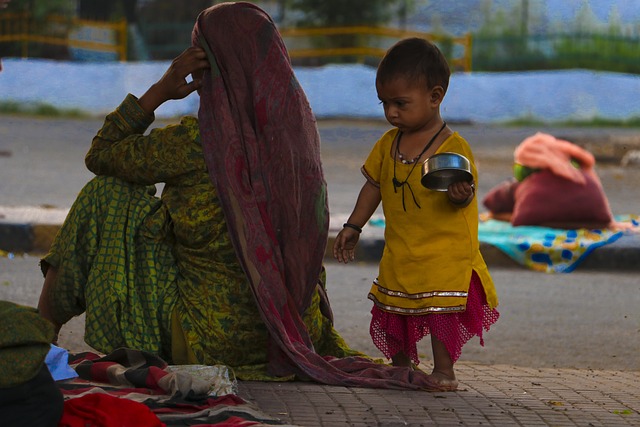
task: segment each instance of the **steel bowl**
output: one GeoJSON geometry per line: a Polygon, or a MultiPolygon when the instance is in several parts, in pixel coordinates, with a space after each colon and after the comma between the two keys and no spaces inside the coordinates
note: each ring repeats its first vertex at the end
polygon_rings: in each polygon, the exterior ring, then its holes
{"type": "Polygon", "coordinates": [[[465,156],[455,153],[449,152],[442,152],[434,155],[430,157],[423,163],[421,183],[425,187],[431,190],[438,191],[447,191],[450,184],[462,181],[473,182],[473,177],[470,162],[465,156]]]}

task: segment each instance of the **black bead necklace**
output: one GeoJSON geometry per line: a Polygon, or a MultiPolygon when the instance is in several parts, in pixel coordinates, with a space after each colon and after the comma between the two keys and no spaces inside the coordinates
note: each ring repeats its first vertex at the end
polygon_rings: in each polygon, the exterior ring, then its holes
{"type": "Polygon", "coordinates": [[[418,156],[413,159],[413,161],[408,162],[403,160],[399,150],[402,134],[402,132],[399,132],[396,143],[394,154],[393,172],[394,174],[393,178],[394,192],[397,193],[397,188],[402,187],[402,200],[403,210],[406,212],[404,189],[405,183],[411,193],[414,202],[417,207],[421,208],[417,201],[417,200],[408,180],[418,163],[418,159],[427,151],[446,126],[446,121],[443,121],[443,125],[441,127],[428,142],[418,156]],[[396,172],[396,165],[398,157],[400,157],[401,161],[406,164],[414,164],[404,180],[402,182],[397,179],[396,172]]]}

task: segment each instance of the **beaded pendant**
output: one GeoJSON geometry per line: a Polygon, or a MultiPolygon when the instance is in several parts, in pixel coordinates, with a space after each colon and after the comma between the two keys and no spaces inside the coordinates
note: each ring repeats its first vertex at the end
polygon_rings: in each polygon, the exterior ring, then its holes
{"type": "Polygon", "coordinates": [[[405,159],[402,153],[400,152],[398,152],[398,159],[404,164],[412,164],[418,161],[422,154],[422,153],[417,156],[414,158],[409,160],[405,159]]]}

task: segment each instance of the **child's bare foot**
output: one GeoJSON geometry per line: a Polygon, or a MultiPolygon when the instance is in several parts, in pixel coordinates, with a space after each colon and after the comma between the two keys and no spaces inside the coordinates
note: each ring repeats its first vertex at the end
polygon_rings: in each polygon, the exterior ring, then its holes
{"type": "Polygon", "coordinates": [[[391,359],[392,361],[392,365],[398,367],[413,367],[413,365],[411,359],[406,354],[402,352],[397,352],[391,359]]]}
{"type": "Polygon", "coordinates": [[[453,371],[449,372],[444,372],[435,370],[427,377],[433,387],[439,391],[453,391],[457,390],[458,386],[458,382],[453,371]]]}

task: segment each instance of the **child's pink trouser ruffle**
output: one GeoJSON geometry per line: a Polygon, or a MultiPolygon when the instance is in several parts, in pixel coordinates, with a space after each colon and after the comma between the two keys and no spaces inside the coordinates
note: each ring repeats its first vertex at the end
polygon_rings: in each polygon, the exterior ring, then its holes
{"type": "Polygon", "coordinates": [[[400,351],[404,352],[415,364],[419,363],[417,348],[417,342],[430,333],[437,337],[446,347],[453,362],[457,361],[461,354],[463,345],[476,335],[480,338],[480,344],[484,346],[483,335],[483,330],[488,331],[491,325],[495,323],[499,317],[498,311],[487,304],[486,297],[479,277],[473,272],[470,284],[467,302],[466,311],[457,313],[414,315],[405,315],[387,312],[380,309],[374,305],[371,312],[373,317],[370,326],[370,333],[376,347],[389,359],[400,351]]]}

